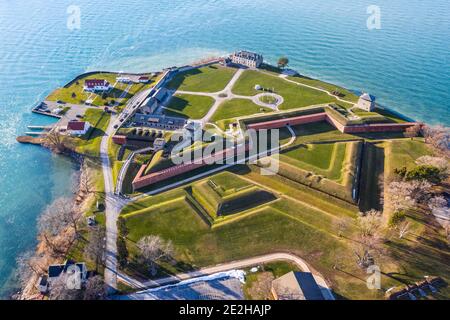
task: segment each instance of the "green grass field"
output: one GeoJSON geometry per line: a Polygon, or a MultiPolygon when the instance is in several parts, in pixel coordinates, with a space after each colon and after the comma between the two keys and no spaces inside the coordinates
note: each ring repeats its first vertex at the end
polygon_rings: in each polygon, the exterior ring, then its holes
{"type": "Polygon", "coordinates": [[[273,111],[269,108],[265,108],[254,104],[251,100],[243,99],[232,99],[226,101],[221,104],[211,119],[212,122],[216,122],[222,120],[228,119],[232,119],[243,116],[250,115],[258,113],[265,113],[273,111]]]}
{"type": "Polygon", "coordinates": [[[217,92],[223,90],[230,80],[236,71],[236,69],[228,68],[217,65],[213,65],[191,70],[185,72],[179,73],[168,83],[167,88],[174,90],[178,90],[198,92],[217,92]]]}
{"type": "Polygon", "coordinates": [[[105,79],[112,85],[114,85],[119,74],[115,73],[95,73],[79,79],[71,84],[68,88],[63,87],[56,89],[45,99],[51,101],[56,101],[60,100],[67,103],[78,104],[84,104],[88,98],[92,99],[95,106],[102,106],[107,105],[114,101],[121,105],[125,104],[128,99],[138,92],[147,88],[151,87],[151,84],[135,83],[130,86],[124,83],[117,83],[114,88],[109,91],[105,99],[104,100],[101,94],[85,92],[83,89],[85,80],[90,79],[105,79]],[[127,93],[124,91],[129,87],[127,93]],[[119,100],[120,96],[123,98],[119,100]]]}
{"type": "Polygon", "coordinates": [[[90,123],[92,127],[89,132],[85,135],[81,137],[66,137],[64,141],[67,146],[72,149],[81,154],[94,157],[99,157],[100,153],[100,146],[102,138],[108,126],[110,115],[99,109],[88,109],[84,116],[84,120],[90,123]]]}
{"type": "Polygon", "coordinates": [[[204,117],[214,103],[214,99],[210,97],[206,96],[202,96],[182,94],[175,94],[172,98],[168,106],[164,109],[164,113],[170,116],[182,117],[192,119],[200,119],[204,117]]]}
{"type": "Polygon", "coordinates": [[[346,89],[330,83],[325,82],[315,79],[307,77],[301,76],[289,76],[288,79],[303,84],[315,87],[321,89],[323,89],[329,92],[338,91],[342,94],[341,98],[355,103],[358,101],[359,97],[355,94],[346,89]]]}
{"type": "Polygon", "coordinates": [[[233,88],[233,93],[241,95],[253,96],[261,92],[254,89],[255,85],[258,84],[267,89],[273,89],[277,93],[284,97],[284,103],[278,107],[282,110],[304,107],[312,105],[335,102],[337,100],[323,92],[316,90],[296,85],[297,84],[290,83],[280,78],[262,73],[257,71],[247,70],[241,76],[233,88]]]}

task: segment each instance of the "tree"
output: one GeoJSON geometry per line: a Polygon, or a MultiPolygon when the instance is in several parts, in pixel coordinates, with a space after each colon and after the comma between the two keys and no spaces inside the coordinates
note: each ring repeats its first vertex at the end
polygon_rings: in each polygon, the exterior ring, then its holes
{"type": "Polygon", "coordinates": [[[424,180],[413,180],[409,181],[397,181],[391,182],[388,186],[387,194],[389,195],[389,200],[392,207],[394,211],[398,211],[408,209],[413,207],[420,203],[424,203],[430,198],[432,185],[428,181],[424,180]]]}
{"type": "Polygon", "coordinates": [[[381,212],[373,209],[364,213],[357,219],[359,235],[357,240],[353,248],[356,258],[356,263],[362,268],[366,268],[374,264],[374,258],[376,254],[381,252],[381,245],[383,242],[381,235],[381,212]]]}
{"type": "Polygon", "coordinates": [[[441,182],[441,172],[439,168],[429,165],[420,165],[407,172],[405,176],[406,180],[426,180],[432,183],[437,184],[441,182]]]}
{"type": "Polygon", "coordinates": [[[142,237],[138,242],[137,245],[140,251],[142,262],[149,264],[150,270],[152,275],[156,274],[156,262],[162,259],[168,258],[173,255],[174,249],[171,241],[166,242],[159,237],[154,235],[142,237]]]}
{"type": "Polygon", "coordinates": [[[28,285],[29,280],[33,274],[38,275],[43,274],[45,270],[39,263],[39,259],[33,254],[35,253],[32,249],[19,255],[16,259],[16,266],[15,275],[18,282],[21,286],[23,288],[28,285]]]}
{"type": "Polygon", "coordinates": [[[78,218],[71,198],[66,197],[62,197],[57,199],[51,204],[47,207],[43,214],[38,218],[38,229],[40,233],[43,237],[49,247],[56,253],[61,253],[59,249],[55,247],[49,237],[54,237],[58,235],[65,229],[71,225],[74,227],[75,233],[79,232],[78,231],[77,226],[78,218]]]}
{"type": "Polygon", "coordinates": [[[117,260],[121,268],[123,268],[127,266],[129,253],[127,248],[125,239],[123,237],[119,236],[117,239],[117,260]]]}
{"type": "Polygon", "coordinates": [[[399,224],[405,220],[406,216],[406,215],[405,211],[396,211],[390,218],[388,223],[389,227],[394,228],[396,228],[399,224]]]}
{"type": "Polygon", "coordinates": [[[404,136],[407,138],[411,138],[412,141],[414,139],[412,138],[419,136],[419,135],[421,131],[421,126],[418,124],[417,124],[407,128],[406,129],[404,133],[404,136]]]}
{"type": "Polygon", "coordinates": [[[401,222],[397,227],[398,232],[399,236],[400,240],[401,239],[407,234],[410,232],[410,224],[409,222],[405,220],[406,221],[401,222]]]}
{"type": "Polygon", "coordinates": [[[53,129],[47,133],[43,139],[43,145],[53,151],[57,153],[63,153],[66,149],[62,136],[57,130],[53,129]]]}
{"type": "Polygon", "coordinates": [[[441,180],[443,180],[447,179],[450,175],[450,164],[449,160],[444,157],[422,156],[417,159],[416,162],[417,165],[429,165],[438,168],[440,171],[440,176],[441,180]]]}
{"type": "Polygon", "coordinates": [[[128,229],[126,225],[126,220],[121,216],[120,215],[117,221],[117,224],[118,232],[121,236],[126,237],[128,234],[128,229]]]}
{"type": "Polygon", "coordinates": [[[83,298],[85,300],[103,300],[107,297],[105,283],[101,277],[97,275],[98,276],[90,277],[87,281],[86,286],[84,291],[83,298]]]}
{"type": "Polygon", "coordinates": [[[52,300],[79,300],[81,297],[81,290],[77,289],[70,289],[67,284],[67,278],[63,275],[61,275],[61,276],[54,280],[50,283],[49,292],[49,299],[52,300]]]}
{"type": "Polygon", "coordinates": [[[74,92],[72,92],[71,96],[72,98],[76,98],[76,93],[74,92]]]}
{"type": "Polygon", "coordinates": [[[100,227],[96,227],[90,232],[89,241],[85,248],[85,254],[87,258],[95,262],[96,268],[97,273],[98,271],[98,266],[104,262],[106,242],[105,232],[104,228],[100,227]]]}
{"type": "Polygon", "coordinates": [[[433,146],[435,150],[449,157],[450,151],[450,128],[441,126],[423,126],[423,134],[425,138],[425,142],[433,146]]]}
{"type": "Polygon", "coordinates": [[[289,59],[288,58],[283,56],[278,59],[278,67],[280,68],[284,68],[288,65],[289,61],[289,59]]]}
{"type": "Polygon", "coordinates": [[[441,210],[448,207],[448,203],[445,197],[441,196],[435,196],[428,201],[428,207],[432,210],[441,210]]]}

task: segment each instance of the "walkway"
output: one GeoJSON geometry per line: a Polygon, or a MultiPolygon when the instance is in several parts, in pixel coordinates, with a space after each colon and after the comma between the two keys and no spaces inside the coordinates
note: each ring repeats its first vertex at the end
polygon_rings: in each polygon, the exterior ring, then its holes
{"type": "MultiPolygon", "coordinates": [[[[226,271],[246,268],[268,263],[274,261],[288,261],[295,264],[304,272],[311,272],[311,271],[306,262],[301,258],[292,254],[286,253],[274,253],[255,257],[221,264],[211,267],[203,268],[192,272],[182,273],[173,276],[142,282],[121,273],[118,276],[120,281],[121,281],[132,287],[141,289],[148,288],[152,288],[175,283],[185,280],[213,274],[226,271]]],[[[335,299],[330,288],[324,279],[320,274],[314,272],[313,274],[314,278],[321,289],[323,295],[326,300],[333,300],[335,299]]]]}

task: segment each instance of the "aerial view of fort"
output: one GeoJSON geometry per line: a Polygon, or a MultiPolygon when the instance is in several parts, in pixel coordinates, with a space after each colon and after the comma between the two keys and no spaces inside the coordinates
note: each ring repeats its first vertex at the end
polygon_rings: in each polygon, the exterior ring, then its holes
{"type": "MultiPolygon", "coordinates": [[[[75,200],[82,208],[76,216],[64,203],[54,208],[58,215],[65,215],[75,239],[66,253],[66,262],[49,265],[47,273],[39,275],[36,294],[52,295],[52,288],[72,264],[78,267],[81,282],[87,281],[91,270],[100,274],[117,299],[306,299],[367,298],[410,299],[416,295],[447,295],[448,253],[444,248],[430,248],[422,239],[444,242],[448,223],[440,205],[448,176],[448,158],[436,156],[441,150],[438,137],[442,132],[378,106],[375,96],[365,92],[358,96],[344,88],[303,76],[294,70],[285,68],[288,58],[280,58],[277,66],[266,64],[261,54],[248,51],[239,51],[224,57],[205,59],[194,64],[143,74],[96,72],[84,73],[51,94],[32,111],[60,119],[53,125],[17,140],[24,142],[39,143],[58,153],[73,153],[84,157],[80,187],[75,200]],[[370,291],[365,280],[360,280],[371,266],[385,287],[370,291]],[[101,257],[98,241],[104,237],[106,254],[101,257]],[[227,290],[218,290],[209,281],[220,282],[227,290]],[[408,252],[424,252],[411,261],[408,252]],[[85,262],[86,252],[91,259],[85,262]]],[[[48,247],[60,250],[67,239],[58,233],[51,234],[56,226],[44,226],[43,230],[56,238],[43,240],[48,247]]],[[[45,223],[52,225],[50,211],[45,223]]]]}
{"type": "MultiPolygon", "coordinates": [[[[3,298],[22,300],[351,300],[448,300],[450,296],[450,142],[448,88],[430,98],[430,109],[421,109],[415,98],[428,90],[412,83],[426,82],[427,72],[396,73],[395,60],[380,60],[377,68],[363,61],[357,65],[364,77],[354,81],[351,89],[305,72],[306,65],[287,44],[275,50],[243,41],[230,52],[194,53],[179,60],[157,56],[158,64],[135,68],[128,66],[126,50],[144,50],[134,44],[111,47],[91,59],[123,55],[109,67],[92,67],[81,73],[73,70],[47,81],[46,59],[39,58],[43,68],[26,70],[34,79],[15,85],[22,95],[42,84],[46,94],[33,95],[19,128],[9,131],[20,121],[3,115],[1,130],[13,139],[1,143],[7,148],[20,148],[19,156],[7,160],[15,166],[1,168],[6,183],[0,199],[22,199],[14,208],[35,214],[0,216],[0,237],[3,298]],[[399,102],[411,100],[404,109],[385,106],[397,90],[399,102]],[[27,192],[21,197],[9,185],[27,192]]],[[[353,74],[333,59],[333,52],[325,52],[332,62],[322,62],[330,74],[353,74]]],[[[67,41],[67,53],[53,52],[69,61],[86,54],[67,41]]],[[[14,72],[5,65],[5,79],[14,72]]],[[[128,32],[140,40],[148,35],[128,32]]],[[[435,86],[446,85],[440,77],[435,86]]],[[[308,51],[308,40],[300,51],[308,51]]],[[[370,46],[361,40],[359,47],[370,46]]],[[[436,57],[442,54],[436,45],[436,57]]]]}

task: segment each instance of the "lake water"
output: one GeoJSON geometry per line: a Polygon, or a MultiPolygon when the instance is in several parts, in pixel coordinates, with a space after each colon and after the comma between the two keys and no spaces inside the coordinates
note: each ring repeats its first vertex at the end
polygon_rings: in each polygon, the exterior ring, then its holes
{"type": "Polygon", "coordinates": [[[14,284],[9,280],[17,253],[35,246],[36,218],[53,198],[70,193],[68,179],[76,168],[70,160],[50,155],[47,151],[34,146],[15,143],[15,137],[27,131],[26,125],[49,123],[50,119],[30,114],[30,109],[54,88],[64,84],[83,71],[103,69],[131,71],[154,71],[164,67],[183,64],[207,56],[221,55],[238,49],[248,49],[262,53],[267,61],[274,62],[281,54],[290,57],[290,66],[304,74],[339,84],[356,91],[367,91],[377,96],[379,103],[387,106],[408,116],[435,124],[450,124],[450,3],[446,0],[423,1],[419,0],[305,0],[301,1],[273,0],[213,0],[209,1],[189,0],[142,0],[112,1],[87,0],[67,1],[34,0],[20,1],[0,0],[0,209],[0,294],[4,297],[14,284]],[[377,3],[381,11],[381,29],[367,30],[367,6],[377,3]],[[80,11],[80,29],[67,28],[68,10],[73,13],[72,5],[77,5],[80,11]]]}

